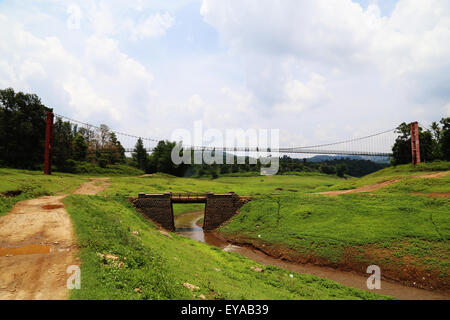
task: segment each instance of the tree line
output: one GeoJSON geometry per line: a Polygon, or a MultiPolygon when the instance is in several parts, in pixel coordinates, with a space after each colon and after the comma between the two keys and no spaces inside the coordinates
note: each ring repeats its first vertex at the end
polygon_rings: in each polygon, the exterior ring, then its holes
{"type": "MultiPolygon", "coordinates": [[[[46,113],[54,110],[43,105],[37,95],[17,92],[9,88],[0,91],[0,165],[10,167],[26,169],[42,169],[44,157],[43,153],[45,141],[46,113]]],[[[54,131],[52,155],[52,162],[58,171],[69,172],[76,172],[76,162],[90,162],[95,163],[104,168],[109,164],[126,163],[125,151],[115,134],[104,124],[97,128],[91,127],[80,127],[56,117],[54,124],[54,131]]]]}
{"type": "MultiPolygon", "coordinates": [[[[252,159],[249,157],[239,157],[233,154],[233,164],[227,164],[227,157],[231,155],[224,154],[222,164],[187,164],[175,165],[171,160],[171,153],[176,142],[160,141],[151,154],[148,154],[144,147],[141,139],[139,139],[134,149],[132,156],[132,165],[136,166],[147,173],[163,172],[177,176],[192,177],[209,177],[216,178],[222,175],[231,174],[239,175],[248,173],[258,175],[264,166],[259,159],[252,159]]],[[[377,171],[388,166],[388,164],[375,163],[371,161],[367,160],[344,158],[335,159],[318,162],[313,162],[306,159],[297,159],[286,156],[282,156],[279,161],[279,173],[284,174],[304,172],[320,172],[325,174],[336,175],[340,177],[347,175],[358,177],[377,171]]],[[[193,160],[194,156],[192,153],[191,157],[193,160]]]]}
{"type": "MultiPolygon", "coordinates": [[[[438,160],[450,161],[450,117],[443,118],[438,122],[433,122],[428,130],[419,126],[420,157],[422,162],[430,162],[438,160]]],[[[407,164],[412,162],[411,139],[410,125],[403,123],[397,127],[396,132],[398,135],[392,149],[393,155],[391,159],[391,165],[407,164]]]]}

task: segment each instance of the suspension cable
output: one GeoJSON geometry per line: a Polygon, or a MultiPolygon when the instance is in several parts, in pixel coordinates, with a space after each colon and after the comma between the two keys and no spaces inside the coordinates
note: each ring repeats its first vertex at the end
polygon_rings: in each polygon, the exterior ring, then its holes
{"type": "MultiPolygon", "coordinates": [[[[284,148],[279,148],[279,150],[283,150],[285,152],[304,149],[308,149],[324,147],[336,145],[358,141],[378,136],[391,132],[395,132],[396,128],[388,130],[382,132],[362,137],[331,143],[318,145],[298,147],[284,148]]],[[[145,140],[146,141],[159,142],[160,140],[153,138],[147,138],[141,137],[134,135],[113,130],[109,131],[119,135],[126,136],[132,138],[145,140]]],[[[68,121],[90,127],[100,129],[100,127],[84,122],[77,120],[61,115],[55,113],[55,116],[59,118],[68,120],[68,121]]],[[[184,146],[187,148],[199,149],[200,148],[204,148],[206,147],[184,146]]],[[[210,148],[209,146],[205,148],[210,148]]],[[[225,148],[220,148],[223,149],[225,148]]]]}

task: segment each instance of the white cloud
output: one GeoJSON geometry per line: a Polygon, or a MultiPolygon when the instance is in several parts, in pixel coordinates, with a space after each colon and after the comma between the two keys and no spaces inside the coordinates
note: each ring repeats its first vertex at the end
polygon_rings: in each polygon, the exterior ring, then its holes
{"type": "Polygon", "coordinates": [[[446,116],[450,116],[450,103],[446,104],[444,107],[444,111],[446,116]]]}
{"type": "MultiPolygon", "coordinates": [[[[68,28],[77,30],[83,27],[91,32],[98,37],[105,37],[118,36],[124,33],[133,41],[148,38],[152,38],[164,36],[168,30],[175,24],[175,17],[168,12],[159,12],[149,13],[149,11],[144,9],[144,3],[141,1],[128,1],[126,2],[114,0],[98,0],[96,1],[80,1],[76,4],[70,4],[65,9],[67,16],[66,24],[68,28]]],[[[64,3],[57,3],[64,7],[64,3]]]]}
{"type": "Polygon", "coordinates": [[[381,17],[378,6],[373,3],[364,11],[359,5],[348,0],[334,1],[319,0],[313,1],[286,0],[281,2],[249,0],[227,2],[215,0],[204,0],[201,9],[204,19],[218,30],[223,41],[235,51],[241,53],[256,52],[269,55],[289,55],[301,60],[333,67],[345,66],[349,68],[358,63],[372,64],[379,67],[388,77],[403,80],[412,75],[420,77],[425,76],[430,72],[435,73],[440,66],[449,69],[448,60],[450,53],[450,2],[437,0],[424,1],[420,0],[400,0],[391,17],[381,17]]]}
{"type": "MultiPolygon", "coordinates": [[[[246,127],[258,120],[258,115],[257,110],[253,109],[252,105],[253,101],[253,97],[246,93],[228,87],[224,87],[218,90],[205,102],[200,98],[195,96],[194,100],[200,108],[197,109],[197,113],[201,120],[210,128],[221,128],[246,127]]],[[[191,103],[193,102],[191,97],[191,103]]]]}
{"type": "Polygon", "coordinates": [[[144,21],[139,24],[135,25],[131,27],[131,39],[134,40],[142,39],[148,37],[159,37],[165,35],[167,30],[173,26],[175,21],[175,18],[167,12],[162,14],[158,12],[158,13],[151,15],[144,21]]]}
{"type": "MultiPolygon", "coordinates": [[[[442,117],[442,105],[450,102],[450,1],[399,0],[390,16],[382,16],[375,0],[365,10],[358,4],[349,0],[330,1],[326,0],[285,0],[281,1],[259,0],[226,1],[214,0],[203,0],[201,10],[204,20],[218,31],[222,43],[232,56],[245,59],[247,71],[246,84],[249,91],[264,108],[302,115],[305,130],[315,131],[314,124],[332,120],[342,124],[357,124],[355,129],[366,133],[368,128],[385,129],[400,122],[414,120],[434,120],[442,117]],[[418,113],[411,110],[427,110],[418,113]],[[321,75],[313,78],[311,74],[321,75]]],[[[279,120],[283,127],[293,125],[289,118],[280,112],[279,120]]],[[[318,140],[325,138],[323,128],[316,131],[318,140]]]]}
{"type": "Polygon", "coordinates": [[[67,109],[71,109],[70,113],[76,114],[79,119],[85,119],[94,113],[101,113],[117,121],[130,114],[126,111],[130,105],[143,105],[148,104],[151,98],[153,76],[143,65],[120,52],[117,41],[111,39],[94,36],[86,39],[83,45],[84,51],[81,56],[76,56],[64,48],[58,38],[52,37],[40,38],[25,30],[23,26],[10,20],[5,16],[0,16],[0,36],[8,45],[0,45],[0,65],[6,67],[0,69],[0,86],[5,87],[13,87],[17,90],[23,90],[31,92],[45,92],[47,97],[54,99],[49,106],[67,109]],[[56,97],[62,97],[59,101],[56,97]]]}
{"type": "Polygon", "coordinates": [[[67,9],[67,13],[69,16],[66,23],[67,27],[72,30],[76,30],[80,29],[81,24],[82,14],[80,7],[74,4],[71,4],[67,9]]]}
{"type": "Polygon", "coordinates": [[[205,106],[205,104],[203,100],[198,94],[195,94],[190,97],[186,106],[186,110],[191,113],[199,114],[203,109],[205,106]]]}
{"type": "Polygon", "coordinates": [[[12,0],[0,4],[4,14],[0,19],[0,86],[37,93],[45,103],[59,112],[78,119],[107,123],[113,127],[145,136],[170,137],[171,130],[178,127],[190,128],[193,121],[202,119],[207,126],[217,128],[280,128],[285,145],[309,143],[337,138],[342,139],[353,133],[363,135],[390,128],[406,120],[436,120],[450,111],[450,2],[439,0],[399,0],[390,16],[382,16],[375,0],[365,9],[349,0],[229,0],[204,0],[201,7],[203,18],[217,33],[198,21],[198,16],[189,10],[178,10],[199,2],[193,0],[157,1],[80,0],[75,3],[80,10],[67,11],[70,2],[57,0],[31,1],[16,6],[12,0]],[[186,44],[187,35],[196,38],[194,42],[186,44]],[[215,47],[216,33],[221,41],[215,47]],[[339,127],[351,127],[350,132],[339,127]]]}
{"type": "Polygon", "coordinates": [[[87,11],[88,20],[94,32],[98,36],[109,36],[115,34],[119,31],[119,26],[123,22],[115,20],[114,7],[111,3],[104,1],[93,1],[83,10],[87,11]]]}
{"type": "Polygon", "coordinates": [[[317,74],[312,74],[311,78],[308,82],[304,83],[298,80],[291,79],[285,82],[284,89],[284,93],[283,102],[274,107],[280,112],[290,112],[292,111],[297,112],[302,111],[310,107],[314,107],[319,105],[331,98],[326,89],[325,80],[323,77],[317,74]]]}

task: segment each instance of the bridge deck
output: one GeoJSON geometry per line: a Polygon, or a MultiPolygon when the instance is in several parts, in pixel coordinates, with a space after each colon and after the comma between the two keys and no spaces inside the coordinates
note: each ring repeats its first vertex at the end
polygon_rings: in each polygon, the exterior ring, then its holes
{"type": "Polygon", "coordinates": [[[172,193],[171,196],[172,203],[206,203],[207,199],[207,194],[205,193],[172,193]]]}
{"type": "MultiPolygon", "coordinates": [[[[138,198],[154,198],[165,197],[170,198],[172,203],[207,203],[208,196],[221,197],[227,197],[231,196],[235,194],[234,192],[229,192],[227,193],[150,193],[140,193],[138,198]]],[[[245,203],[251,200],[251,197],[245,196],[238,196],[245,203]]]]}

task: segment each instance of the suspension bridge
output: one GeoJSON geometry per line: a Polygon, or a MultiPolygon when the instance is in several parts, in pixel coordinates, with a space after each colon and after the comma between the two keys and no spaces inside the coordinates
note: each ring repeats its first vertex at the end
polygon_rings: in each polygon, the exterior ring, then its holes
{"type": "MultiPolygon", "coordinates": [[[[214,152],[233,153],[239,156],[243,154],[252,156],[253,155],[269,154],[276,155],[300,155],[298,154],[313,155],[348,156],[377,157],[388,157],[392,156],[392,148],[398,135],[395,128],[364,136],[330,143],[306,146],[292,147],[266,148],[258,146],[217,146],[209,145],[201,146],[183,145],[183,150],[189,150],[201,152],[214,152]]],[[[109,133],[114,133],[120,142],[126,153],[132,153],[135,147],[137,140],[141,139],[147,152],[153,152],[158,142],[164,139],[148,138],[109,129],[109,133]]],[[[49,113],[47,116],[47,121],[46,159],[46,163],[50,161],[50,156],[51,148],[47,148],[51,146],[52,142],[54,116],[88,131],[101,130],[100,126],[93,125],[58,114],[49,113]]],[[[420,153],[418,137],[419,128],[417,121],[411,124],[411,139],[413,159],[413,164],[420,163],[420,153]]],[[[47,163],[45,171],[52,172],[47,163]]]]}

